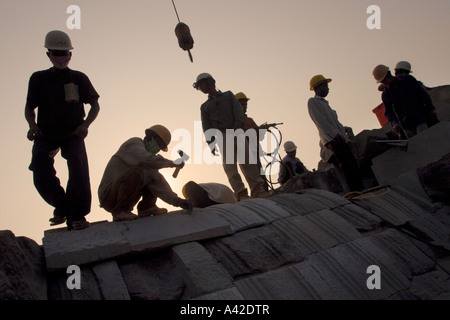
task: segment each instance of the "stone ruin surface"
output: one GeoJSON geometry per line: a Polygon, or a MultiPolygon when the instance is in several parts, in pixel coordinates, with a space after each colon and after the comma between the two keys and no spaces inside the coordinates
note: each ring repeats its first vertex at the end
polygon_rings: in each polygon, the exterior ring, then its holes
{"type": "Polygon", "coordinates": [[[409,300],[450,299],[450,232],[449,185],[450,122],[444,121],[409,140],[407,148],[392,147],[371,159],[371,168],[380,188],[356,197],[347,197],[336,172],[316,171],[308,177],[299,177],[286,188],[265,199],[248,199],[235,204],[221,204],[202,209],[195,208],[192,213],[181,210],[128,222],[98,221],[85,230],[69,231],[63,228],[44,231],[43,245],[24,237],[15,237],[11,231],[0,231],[0,300],[349,300],[409,300]],[[67,268],[73,265],[80,266],[81,289],[69,289],[67,268]],[[381,289],[368,289],[369,266],[378,266],[381,273],[381,289]]]}

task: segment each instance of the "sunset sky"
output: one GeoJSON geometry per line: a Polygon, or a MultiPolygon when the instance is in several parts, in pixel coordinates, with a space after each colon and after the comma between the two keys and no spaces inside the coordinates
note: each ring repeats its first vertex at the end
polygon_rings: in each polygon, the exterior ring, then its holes
{"type": "MultiPolygon", "coordinates": [[[[194,145],[206,148],[204,140],[195,135],[200,117],[200,106],[207,96],[191,87],[198,74],[204,72],[212,74],[219,90],[243,91],[249,98],[248,113],[259,125],[265,122],[281,122],[282,141],[293,140],[298,146],[297,154],[309,170],[316,168],[320,159],[318,133],[307,112],[307,101],[314,94],[309,89],[309,81],[316,73],[332,78],[328,99],[332,108],[336,110],[342,124],[352,127],[355,134],[363,130],[381,127],[372,110],[381,103],[381,97],[371,73],[376,64],[385,64],[393,68],[399,60],[411,62],[415,77],[431,87],[449,84],[450,44],[448,37],[450,30],[450,0],[371,0],[333,0],[313,1],[291,0],[175,0],[181,21],[189,25],[195,42],[192,51],[194,63],[189,62],[188,53],[179,48],[174,29],[178,22],[171,0],[92,1],[2,0],[0,4],[1,73],[0,77],[2,121],[0,129],[0,147],[2,151],[2,165],[0,169],[0,230],[12,230],[16,236],[27,236],[40,244],[45,230],[50,229],[48,220],[54,211],[36,192],[29,169],[32,144],[26,137],[28,129],[24,113],[29,78],[33,72],[51,67],[43,44],[47,31],[58,29],[70,34],[74,48],[70,68],[84,72],[90,79],[100,96],[100,114],[90,128],[86,142],[89,161],[93,200],[91,213],[86,217],[90,222],[111,220],[111,214],[99,208],[97,190],[108,160],[129,137],[144,137],[144,130],[154,124],[163,124],[173,131],[189,132],[193,150],[184,150],[194,155],[194,145]],[[377,5],[381,11],[380,29],[369,29],[366,22],[372,15],[366,11],[370,5],[377,5]],[[80,29],[69,29],[67,23],[72,16],[66,9],[73,4],[80,8],[80,29]]],[[[197,158],[185,167],[176,180],[171,177],[173,169],[161,170],[175,191],[181,196],[181,188],[186,181],[228,183],[221,165],[207,164],[197,158]]],[[[65,187],[67,176],[66,162],[58,154],[56,161],[58,175],[65,187]]],[[[173,141],[164,157],[171,158],[181,141],[173,141]]],[[[158,201],[160,207],[173,208],[158,201]]]]}

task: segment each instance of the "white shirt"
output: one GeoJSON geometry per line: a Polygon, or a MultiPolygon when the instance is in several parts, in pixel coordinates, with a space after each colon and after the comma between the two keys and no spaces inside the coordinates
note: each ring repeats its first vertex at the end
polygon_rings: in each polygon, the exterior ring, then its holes
{"type": "Polygon", "coordinates": [[[339,134],[344,140],[348,142],[348,138],[345,131],[343,126],[339,121],[336,111],[332,109],[329,105],[328,101],[321,97],[316,95],[316,96],[308,100],[308,111],[310,116],[312,120],[315,124],[318,130],[320,139],[323,145],[325,145],[330,142],[333,141],[335,136],[339,134]]]}

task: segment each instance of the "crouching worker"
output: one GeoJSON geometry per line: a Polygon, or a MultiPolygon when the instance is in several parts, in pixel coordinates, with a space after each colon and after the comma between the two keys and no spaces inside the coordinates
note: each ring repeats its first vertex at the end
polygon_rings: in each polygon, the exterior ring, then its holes
{"type": "Polygon", "coordinates": [[[157,154],[160,150],[167,152],[167,147],[171,140],[170,130],[161,125],[155,125],[145,131],[144,139],[136,137],[130,139],[123,143],[116,154],[112,156],[106,168],[98,190],[100,206],[113,215],[113,221],[122,221],[131,220],[152,215],[158,215],[167,213],[167,209],[160,208],[156,206],[157,197],[171,205],[185,209],[189,209],[189,201],[180,198],[172,190],[169,184],[158,170],[162,168],[178,167],[182,168],[184,163],[177,164],[157,154]],[[133,208],[137,204],[138,216],[132,213],[133,208]]]}

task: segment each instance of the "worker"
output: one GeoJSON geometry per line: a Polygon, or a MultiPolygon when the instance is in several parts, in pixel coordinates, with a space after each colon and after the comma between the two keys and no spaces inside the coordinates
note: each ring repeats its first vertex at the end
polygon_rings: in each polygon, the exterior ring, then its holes
{"type": "Polygon", "coordinates": [[[180,198],[172,190],[169,184],[158,170],[164,168],[183,168],[185,162],[171,161],[157,154],[161,150],[167,152],[167,147],[171,140],[171,133],[167,128],[161,125],[155,125],[146,130],[144,139],[137,137],[131,138],[124,142],[108,162],[98,189],[100,206],[113,215],[113,221],[121,221],[132,220],[153,215],[159,215],[167,213],[167,209],[156,207],[157,197],[174,206],[189,210],[189,202],[180,198]],[[133,207],[137,204],[138,215],[132,213],[133,207]]]}
{"type": "Polygon", "coordinates": [[[295,176],[298,175],[309,172],[309,171],[300,160],[296,155],[297,147],[294,142],[290,141],[286,141],[284,144],[284,149],[287,155],[282,159],[279,173],[278,182],[282,185],[295,176]]]}
{"type": "Polygon", "coordinates": [[[399,61],[396,65],[394,71],[395,69],[395,76],[399,77],[401,76],[410,75],[408,74],[412,73],[412,68],[410,63],[406,61],[399,61]]]}
{"type": "MultiPolygon", "coordinates": [[[[266,179],[262,169],[262,165],[260,159],[260,155],[264,152],[258,142],[264,140],[264,135],[261,135],[260,129],[268,129],[264,125],[258,126],[252,117],[248,117],[247,112],[248,106],[248,102],[250,99],[242,92],[240,92],[235,95],[242,107],[244,112],[245,119],[244,128],[243,128],[246,133],[249,130],[254,130],[256,135],[256,146],[250,145],[251,150],[256,153],[256,157],[258,166],[260,170],[261,176],[264,181],[264,187],[267,192],[269,187],[266,179]]],[[[248,161],[248,156],[245,161],[248,161]]]]}
{"type": "Polygon", "coordinates": [[[228,178],[230,184],[236,196],[239,201],[249,198],[249,194],[238,171],[237,164],[238,155],[240,167],[250,187],[251,193],[251,198],[268,197],[270,193],[264,189],[264,181],[260,175],[260,171],[257,162],[252,160],[257,155],[250,156],[250,162],[245,161],[245,155],[250,152],[248,139],[240,139],[240,133],[235,129],[243,129],[245,121],[245,117],[243,109],[234,95],[231,91],[222,92],[216,89],[215,80],[209,73],[202,73],[197,78],[193,87],[208,95],[208,100],[201,105],[201,111],[202,127],[213,155],[215,155],[218,142],[215,135],[209,138],[208,130],[213,129],[219,132],[221,140],[219,144],[219,149],[221,149],[223,168],[228,178]],[[227,151],[232,153],[233,157],[227,158],[227,151]],[[229,149],[232,145],[233,149],[229,149]]]}
{"type": "MultiPolygon", "coordinates": [[[[328,102],[325,98],[329,92],[329,88],[328,84],[333,80],[322,75],[316,75],[310,79],[310,90],[315,92],[315,96],[308,100],[308,113],[318,129],[321,145],[333,153],[325,161],[330,162],[341,168],[346,178],[349,188],[353,191],[360,191],[364,189],[357,162],[351,150],[350,143],[344,127],[339,121],[336,111],[331,108],[328,102]]],[[[321,155],[325,154],[321,150],[321,155]]]]}
{"type": "Polygon", "coordinates": [[[182,191],[185,199],[191,199],[193,207],[205,208],[213,205],[220,204],[228,203],[232,204],[237,202],[235,195],[231,189],[227,186],[223,184],[210,182],[208,183],[195,183],[194,181],[190,181],[184,185],[182,191]]]}
{"type": "Polygon", "coordinates": [[[385,85],[382,95],[382,99],[385,107],[385,115],[387,119],[393,127],[393,131],[399,136],[404,134],[409,138],[439,122],[435,111],[435,107],[432,102],[430,97],[421,84],[411,75],[393,76],[387,66],[380,64],[375,67],[372,74],[376,81],[385,85]]]}
{"type": "Polygon", "coordinates": [[[47,33],[45,39],[46,54],[53,66],[49,69],[33,73],[29,80],[28,91],[25,109],[25,117],[29,127],[27,138],[33,142],[32,157],[29,169],[33,172],[33,179],[35,187],[44,200],[54,208],[53,216],[50,220],[52,226],[66,223],[69,230],[79,230],[89,227],[89,223],[85,217],[91,211],[91,190],[87,154],[84,140],[88,134],[88,129],[97,116],[100,109],[98,101],[99,96],[88,77],[82,72],[69,69],[68,65],[72,57],[72,43],[70,37],[64,32],[55,30],[47,33]],[[54,167],[54,156],[60,151],[63,158],[67,160],[68,170],[68,182],[65,190],[61,185],[54,167]],[[85,114],[84,104],[89,104],[90,108],[87,118],[85,114]],[[38,109],[37,123],[35,109],[38,109]]]}

